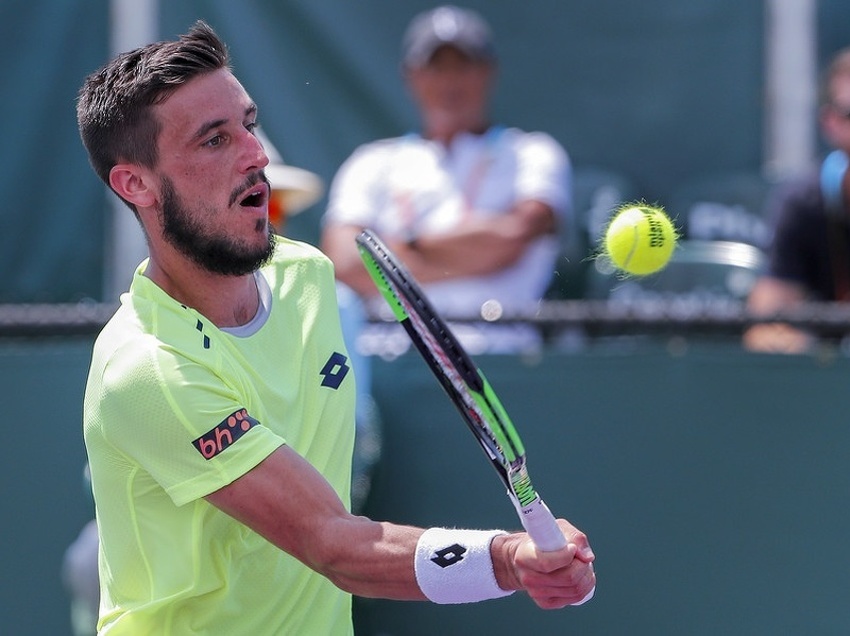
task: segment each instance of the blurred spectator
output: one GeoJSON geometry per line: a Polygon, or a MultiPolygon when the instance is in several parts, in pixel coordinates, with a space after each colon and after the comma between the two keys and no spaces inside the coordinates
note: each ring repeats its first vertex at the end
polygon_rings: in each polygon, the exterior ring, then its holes
{"type": "MultiPolygon", "coordinates": [[[[835,150],[826,157],[818,171],[783,186],[777,193],[769,218],[773,222],[768,271],[755,285],[748,299],[748,308],[755,316],[768,316],[799,305],[807,301],[849,301],[850,297],[850,177],[847,170],[847,154],[850,150],[850,47],[839,52],[833,59],[824,76],[821,93],[820,126],[826,142],[835,150]]],[[[811,334],[783,323],[764,323],[752,327],[744,334],[744,345],[751,350],[780,353],[799,353],[808,350],[816,340],[811,334]]]]}
{"type": "MultiPolygon", "coordinates": [[[[94,636],[97,631],[98,610],[100,597],[98,567],[98,538],[96,521],[92,519],[83,526],[77,537],[64,551],[61,573],[62,582],[70,597],[70,611],[71,633],[75,636],[94,636]]],[[[87,496],[91,496],[91,481],[88,463],[84,469],[84,486],[87,496]]]]}
{"type": "Polygon", "coordinates": [[[100,595],[97,554],[98,550],[98,538],[96,521],[92,519],[84,525],[76,539],[68,546],[63,557],[62,578],[64,585],[70,596],[70,610],[71,628],[73,636],[95,636],[100,595]]]}
{"type": "MultiPolygon", "coordinates": [[[[335,263],[337,277],[366,299],[377,294],[359,258],[354,239],[363,228],[372,228],[395,251],[422,284],[435,307],[451,317],[479,318],[485,303],[494,313],[527,309],[542,297],[552,278],[559,247],[557,231],[563,231],[570,200],[570,163],[564,150],[550,135],[494,125],[489,116],[489,100],[496,77],[497,61],[489,25],[476,12],[452,6],[442,6],[415,16],[403,37],[402,73],[421,117],[421,131],[360,146],[342,166],[333,181],[323,227],[322,247],[335,263]]],[[[499,342],[491,341],[487,349],[513,348],[500,331],[499,342]]]]}

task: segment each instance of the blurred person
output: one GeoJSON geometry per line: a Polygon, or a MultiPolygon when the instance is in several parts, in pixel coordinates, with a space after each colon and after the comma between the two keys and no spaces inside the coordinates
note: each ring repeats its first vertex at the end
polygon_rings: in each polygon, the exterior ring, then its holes
{"type": "MultiPolygon", "coordinates": [[[[70,598],[70,613],[71,633],[75,636],[92,636],[96,634],[99,603],[99,584],[97,556],[98,552],[98,542],[96,521],[92,518],[83,527],[64,553],[61,568],[61,580],[70,598]]],[[[84,477],[83,481],[87,497],[91,496],[90,468],[86,465],[83,472],[84,477]]]]}
{"type": "Polygon", "coordinates": [[[150,256],[138,266],[130,289],[95,343],[84,399],[84,433],[94,496],[99,542],[100,634],[352,634],[351,595],[455,603],[500,597],[523,588],[542,609],[583,603],[595,590],[594,556],[585,536],[563,519],[559,522],[569,544],[558,552],[540,553],[525,533],[413,527],[352,515],[349,508],[356,386],[340,328],[332,265],[318,249],[274,234],[268,221],[270,187],[264,171],[270,161],[256,135],[257,107],[232,72],[226,47],[208,25],[199,22],[177,40],[156,43],[120,55],[85,79],[76,107],[80,131],[93,168],[136,215],[145,233],[150,256]],[[447,549],[458,558],[431,560],[447,549]]]}
{"type": "MultiPolygon", "coordinates": [[[[850,151],[850,46],[834,56],[824,75],[821,88],[819,122],[823,137],[833,149],[816,171],[778,187],[768,213],[772,224],[768,271],[755,284],[748,299],[748,309],[753,316],[764,317],[811,302],[850,302],[850,173],[847,169],[847,156],[850,151]]],[[[745,332],[743,343],[749,350],[778,353],[801,353],[811,349],[818,339],[809,332],[781,322],[767,322],[754,325],[745,332]]]]}
{"type": "MultiPolygon", "coordinates": [[[[490,27],[478,13],[453,6],[441,6],[413,17],[402,40],[402,74],[421,117],[421,131],[361,145],[343,164],[331,183],[328,207],[323,221],[322,248],[334,262],[337,278],[367,299],[376,297],[377,292],[359,258],[353,238],[364,228],[371,228],[403,260],[438,310],[450,317],[480,319],[484,303],[501,312],[529,310],[542,298],[552,279],[559,248],[558,231],[564,231],[569,209],[571,169],[566,151],[549,135],[539,132],[530,133],[496,124],[490,119],[489,104],[497,73],[497,58],[490,27]]],[[[491,339],[484,349],[514,348],[501,330],[498,339],[491,339]]],[[[459,332],[461,339],[474,350],[481,349],[459,332]]]]}

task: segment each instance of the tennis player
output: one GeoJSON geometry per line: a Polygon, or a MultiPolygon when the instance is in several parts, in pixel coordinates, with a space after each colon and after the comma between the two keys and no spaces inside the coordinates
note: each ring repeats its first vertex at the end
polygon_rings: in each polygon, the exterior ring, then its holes
{"type": "Polygon", "coordinates": [[[423,529],[372,520],[349,513],[355,386],[340,328],[331,262],[315,248],[274,235],[268,225],[269,184],[263,171],[269,160],[256,134],[258,109],[231,71],[226,47],[207,25],[200,21],[176,41],[159,42],[118,56],[86,79],[78,99],[78,122],[93,168],[138,217],[147,239],[149,257],[138,267],[130,289],[95,344],[84,402],[84,435],[90,463],[100,543],[100,634],[352,634],[351,595],[452,603],[481,601],[524,589],[542,609],[581,603],[594,590],[593,554],[585,536],[566,521],[559,521],[569,545],[558,552],[539,553],[525,534],[489,530],[423,529]]]}

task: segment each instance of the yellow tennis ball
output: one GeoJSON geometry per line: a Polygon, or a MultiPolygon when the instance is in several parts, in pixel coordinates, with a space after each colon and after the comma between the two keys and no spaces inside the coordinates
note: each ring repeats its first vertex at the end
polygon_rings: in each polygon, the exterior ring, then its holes
{"type": "Polygon", "coordinates": [[[676,245],[677,235],[672,222],[662,209],[644,204],[628,204],[621,207],[615,214],[606,231],[604,238],[604,249],[613,264],[619,269],[627,273],[640,276],[648,275],[657,272],[666,266],[672,256],[676,245]]]}

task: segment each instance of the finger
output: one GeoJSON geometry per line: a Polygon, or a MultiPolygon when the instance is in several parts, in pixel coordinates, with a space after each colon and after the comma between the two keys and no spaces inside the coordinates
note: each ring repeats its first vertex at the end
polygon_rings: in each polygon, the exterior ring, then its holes
{"type": "MultiPolygon", "coordinates": [[[[588,563],[587,568],[588,580],[585,581],[585,585],[590,585],[590,589],[586,593],[579,601],[571,603],[572,606],[579,606],[584,604],[592,599],[595,593],[596,587],[596,576],[594,567],[592,563],[588,563]]],[[[587,589],[586,587],[582,589],[587,589]]]]}
{"type": "Polygon", "coordinates": [[[559,524],[569,543],[571,543],[576,546],[576,558],[587,563],[591,562],[596,558],[589,544],[589,541],[586,535],[564,519],[560,519],[559,524]]]}
{"type": "Polygon", "coordinates": [[[590,591],[579,601],[574,603],[569,604],[572,606],[580,606],[584,604],[592,599],[595,593],[596,585],[594,584],[590,591]]]}
{"type": "Polygon", "coordinates": [[[516,554],[517,563],[527,573],[537,573],[545,575],[567,568],[574,562],[577,548],[575,544],[568,542],[564,547],[554,551],[546,552],[539,549],[531,539],[527,538],[521,544],[516,554]]]}
{"type": "Polygon", "coordinates": [[[591,600],[595,593],[596,586],[594,584],[591,589],[582,595],[574,592],[569,594],[560,593],[556,594],[532,596],[533,601],[542,609],[559,609],[570,606],[575,607],[581,606],[591,600]]]}
{"type": "Polygon", "coordinates": [[[551,607],[582,604],[591,599],[596,583],[596,576],[592,565],[577,561],[570,567],[549,575],[533,574],[529,573],[525,578],[525,588],[531,597],[541,606],[551,607]]]}

